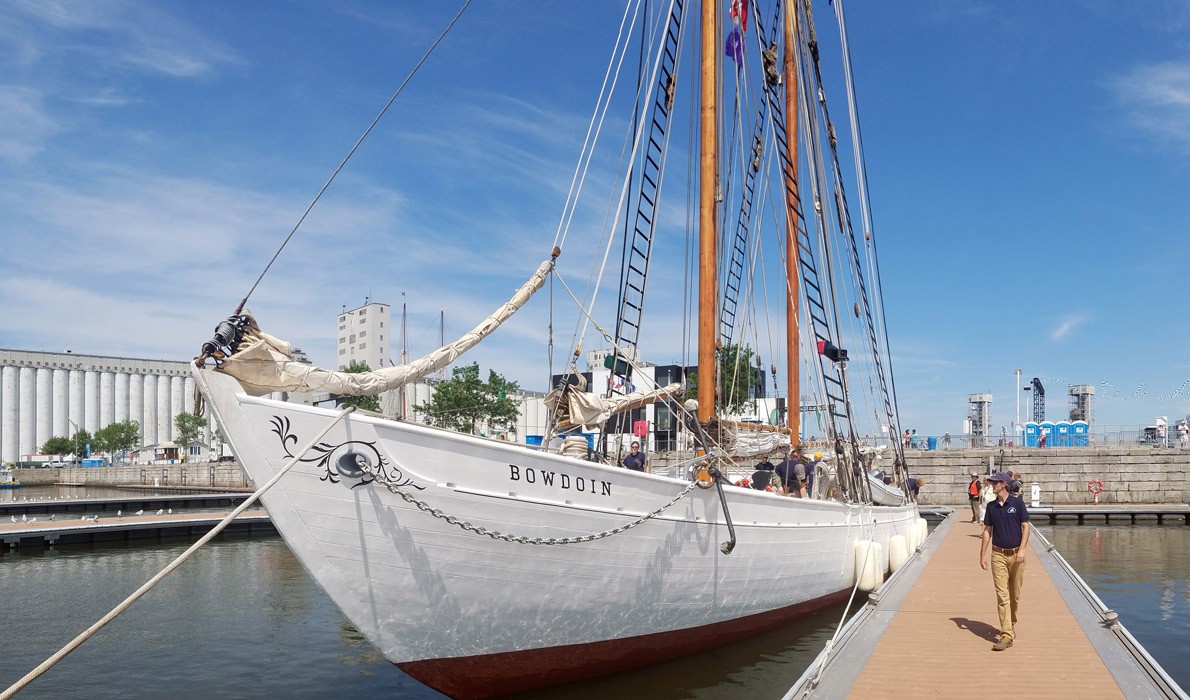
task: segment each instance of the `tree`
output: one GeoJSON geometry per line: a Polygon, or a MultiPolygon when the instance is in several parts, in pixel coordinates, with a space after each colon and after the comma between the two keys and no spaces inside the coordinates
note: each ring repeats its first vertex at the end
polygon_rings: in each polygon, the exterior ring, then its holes
{"type": "Polygon", "coordinates": [[[134,420],[127,420],[121,422],[113,423],[97,431],[94,436],[93,446],[95,450],[106,452],[114,456],[120,453],[126,453],[137,447],[140,440],[140,427],[138,422],[134,420]]]}
{"type": "Polygon", "coordinates": [[[518,416],[516,402],[512,396],[519,388],[517,384],[490,370],[487,382],[480,381],[480,370],[477,362],[452,369],[452,378],[438,384],[431,401],[416,405],[417,409],[425,413],[429,422],[440,427],[474,434],[483,425],[492,430],[505,430],[514,426],[518,416]]]}
{"type": "Polygon", "coordinates": [[[89,431],[80,428],[71,439],[72,445],[71,451],[79,460],[88,454],[88,447],[92,442],[92,437],[89,431]]]}
{"type": "Polygon", "coordinates": [[[185,447],[197,441],[202,434],[206,426],[206,422],[203,418],[188,412],[181,412],[175,418],[176,441],[181,447],[185,447]]]}
{"type": "MultiPolygon", "coordinates": [[[[366,396],[345,396],[337,397],[337,405],[341,408],[350,406],[354,406],[358,409],[366,410],[374,412],[380,412],[380,403],[378,395],[368,395],[366,396]]],[[[370,367],[367,363],[353,360],[349,365],[342,370],[347,373],[364,373],[372,371],[370,367]]]]}
{"type": "Polygon", "coordinates": [[[72,453],[74,449],[74,441],[67,437],[62,437],[56,436],[48,439],[40,449],[41,454],[52,455],[59,455],[72,453]]]}
{"type": "MultiPolygon", "coordinates": [[[[716,395],[716,402],[720,410],[726,413],[734,413],[748,407],[753,402],[752,393],[757,384],[758,373],[751,363],[753,352],[752,348],[742,348],[734,343],[716,349],[716,369],[718,380],[716,395]]],[[[687,377],[687,398],[697,398],[698,377],[696,372],[691,372],[687,377]]]]}

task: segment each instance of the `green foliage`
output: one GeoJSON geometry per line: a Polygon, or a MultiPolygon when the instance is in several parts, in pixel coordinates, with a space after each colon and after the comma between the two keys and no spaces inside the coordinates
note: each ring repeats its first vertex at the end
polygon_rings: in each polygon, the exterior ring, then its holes
{"type": "MultiPolygon", "coordinates": [[[[380,403],[378,395],[370,395],[368,396],[345,396],[337,398],[337,405],[341,408],[350,406],[354,406],[358,409],[366,410],[374,412],[380,412],[380,403]]],[[[372,371],[367,363],[357,361],[353,361],[341,371],[349,373],[364,373],[372,371]]]]}
{"type": "Polygon", "coordinates": [[[140,438],[139,422],[132,420],[128,420],[111,424],[97,431],[93,437],[92,444],[93,451],[106,452],[113,455],[120,453],[126,453],[139,446],[140,438]]]}
{"type": "Polygon", "coordinates": [[[40,449],[40,454],[53,455],[58,455],[71,454],[74,450],[74,441],[67,437],[62,437],[56,436],[48,439],[40,449]]]}
{"type": "Polygon", "coordinates": [[[71,439],[72,445],[71,452],[80,459],[87,455],[87,446],[92,443],[92,437],[88,430],[79,429],[71,439]]]}
{"type": "Polygon", "coordinates": [[[197,442],[199,438],[203,433],[206,426],[206,420],[194,414],[187,412],[181,412],[175,418],[174,426],[176,432],[175,441],[180,447],[185,447],[197,442]]]}
{"type": "MultiPolygon", "coordinates": [[[[716,350],[717,376],[716,402],[718,411],[726,413],[737,413],[752,405],[751,393],[757,384],[757,372],[751,361],[754,353],[751,348],[731,344],[716,350]]],[[[691,372],[686,379],[687,388],[686,399],[697,398],[698,377],[696,372],[691,372]]]]}
{"type": "Polygon", "coordinates": [[[517,384],[490,370],[487,382],[481,381],[478,362],[470,365],[455,367],[452,371],[452,378],[437,385],[433,398],[428,402],[419,404],[415,407],[424,413],[431,424],[456,431],[475,434],[483,425],[494,431],[507,430],[515,425],[517,418],[517,404],[513,396],[519,388],[517,384]]]}

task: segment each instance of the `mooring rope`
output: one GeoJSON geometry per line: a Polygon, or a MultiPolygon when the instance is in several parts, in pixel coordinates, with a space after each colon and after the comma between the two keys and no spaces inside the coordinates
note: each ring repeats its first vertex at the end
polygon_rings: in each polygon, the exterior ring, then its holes
{"type": "Polygon", "coordinates": [[[261,495],[272,487],[311,449],[336,425],[356,407],[348,407],[337,414],[331,422],[313,438],[271,479],[228,515],[210,531],[112,610],[27,674],[0,694],[0,700],[8,700],[80,646],[129,607],[179,566],[196,551],[216,536],[246,509],[257,501],[261,495]]]}

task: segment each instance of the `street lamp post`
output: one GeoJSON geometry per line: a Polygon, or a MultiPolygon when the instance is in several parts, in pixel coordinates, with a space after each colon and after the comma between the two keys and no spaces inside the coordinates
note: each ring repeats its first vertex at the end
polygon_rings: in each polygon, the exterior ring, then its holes
{"type": "Polygon", "coordinates": [[[1023,370],[1019,369],[1015,369],[1016,385],[1016,415],[1014,425],[1014,434],[1019,441],[1020,435],[1018,431],[1020,430],[1020,400],[1021,392],[1020,381],[1023,370]]]}

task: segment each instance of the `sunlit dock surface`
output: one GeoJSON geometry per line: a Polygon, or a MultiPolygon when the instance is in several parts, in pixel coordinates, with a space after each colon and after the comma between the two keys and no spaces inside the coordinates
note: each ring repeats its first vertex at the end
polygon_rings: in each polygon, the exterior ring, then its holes
{"type": "Polygon", "coordinates": [[[990,651],[998,635],[998,616],[991,574],[978,566],[981,526],[967,522],[969,510],[955,510],[923,544],[918,555],[910,559],[841,630],[835,643],[827,648],[788,693],[785,698],[861,698],[976,697],[995,687],[1032,698],[1183,698],[1188,697],[1120,623],[1071,568],[1035,530],[1030,542],[1014,646],[1002,652],[990,651]]]}
{"type": "MultiPolygon", "coordinates": [[[[164,537],[197,537],[205,534],[225,517],[227,513],[159,513],[146,511],[140,515],[133,514],[103,517],[54,514],[53,520],[43,515],[23,520],[19,516],[14,523],[11,516],[0,519],[0,552],[20,547],[40,547],[86,543],[152,539],[164,537]]],[[[223,532],[276,532],[266,510],[246,510],[223,532]]]]}

